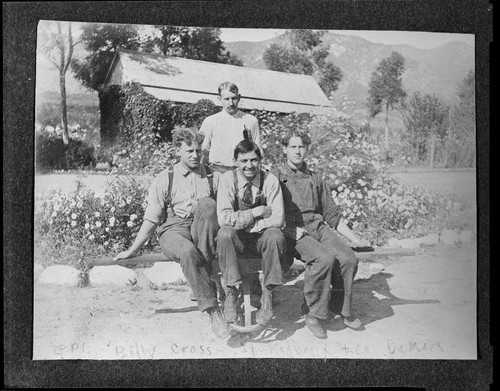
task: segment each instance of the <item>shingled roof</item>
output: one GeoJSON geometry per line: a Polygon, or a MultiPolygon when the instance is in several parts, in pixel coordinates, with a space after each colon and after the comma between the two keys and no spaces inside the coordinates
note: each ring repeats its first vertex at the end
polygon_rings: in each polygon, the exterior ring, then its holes
{"type": "Polygon", "coordinates": [[[133,52],[120,49],[115,56],[107,75],[105,84],[112,85],[122,85],[128,82],[137,82],[149,93],[159,99],[187,103],[195,103],[201,99],[209,99],[220,106],[220,102],[217,98],[217,89],[222,82],[231,81],[238,85],[242,97],[239,108],[253,110],[262,110],[287,113],[294,112],[311,112],[321,108],[332,107],[328,99],[312,76],[294,74],[194,60],[177,57],[170,57],[154,54],[133,52]]]}

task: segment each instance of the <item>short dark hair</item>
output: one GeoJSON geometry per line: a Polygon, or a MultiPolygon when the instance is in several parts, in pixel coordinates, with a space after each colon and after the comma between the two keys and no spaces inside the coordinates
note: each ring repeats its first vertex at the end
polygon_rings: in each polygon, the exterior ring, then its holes
{"type": "Polygon", "coordinates": [[[229,91],[235,94],[239,94],[239,90],[237,86],[233,82],[227,81],[219,85],[218,89],[218,93],[220,97],[223,90],[225,90],[229,91]]]}
{"type": "Polygon", "coordinates": [[[300,137],[302,141],[303,144],[308,147],[311,143],[311,140],[309,136],[306,131],[300,130],[291,130],[282,138],[281,142],[283,146],[287,147],[289,144],[290,139],[294,137],[300,137]]]}
{"type": "Polygon", "coordinates": [[[237,160],[238,156],[238,155],[243,154],[249,153],[250,152],[255,151],[260,160],[262,159],[262,155],[260,149],[256,143],[251,140],[247,139],[240,141],[236,146],[234,150],[234,160],[237,160]]]}
{"type": "Polygon", "coordinates": [[[201,145],[203,141],[204,137],[200,132],[199,134],[196,130],[189,128],[178,128],[174,130],[172,141],[174,146],[180,148],[183,141],[186,145],[191,146],[194,141],[200,145],[201,145]]]}

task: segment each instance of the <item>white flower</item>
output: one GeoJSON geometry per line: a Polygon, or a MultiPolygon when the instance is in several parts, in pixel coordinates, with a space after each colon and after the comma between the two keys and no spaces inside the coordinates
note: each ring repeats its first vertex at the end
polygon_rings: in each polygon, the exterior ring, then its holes
{"type": "Polygon", "coordinates": [[[114,206],[110,209],[111,214],[112,213],[114,213],[116,209],[114,206]]]}
{"type": "Polygon", "coordinates": [[[109,227],[106,227],[105,230],[107,232],[111,231],[110,230],[109,227]]]}
{"type": "Polygon", "coordinates": [[[104,243],[104,246],[108,246],[109,244],[108,240],[107,242],[106,240],[104,243]]]}
{"type": "Polygon", "coordinates": [[[96,223],[96,227],[98,227],[98,228],[102,226],[100,225],[102,225],[100,221],[97,221],[96,223]]]}
{"type": "Polygon", "coordinates": [[[131,216],[130,214],[130,220],[133,221],[136,219],[137,219],[137,215],[136,214],[132,214],[131,216]]]}
{"type": "Polygon", "coordinates": [[[89,236],[89,240],[93,241],[95,238],[95,237],[93,234],[89,236]]]}
{"type": "Polygon", "coordinates": [[[49,219],[48,221],[50,226],[51,225],[53,224],[53,219],[49,219]]]}
{"type": "Polygon", "coordinates": [[[135,224],[131,221],[128,221],[127,224],[128,227],[131,227],[135,224]]]}
{"type": "Polygon", "coordinates": [[[132,197],[130,196],[126,198],[126,203],[129,204],[132,202],[132,197]]]}
{"type": "Polygon", "coordinates": [[[86,228],[84,229],[89,229],[90,228],[90,224],[88,223],[86,223],[84,227],[86,228]]]}
{"type": "Polygon", "coordinates": [[[71,217],[74,221],[77,217],[77,216],[74,212],[71,216],[71,217]]]}
{"type": "Polygon", "coordinates": [[[73,227],[77,225],[76,221],[72,221],[71,224],[72,228],[73,227]]]}
{"type": "Polygon", "coordinates": [[[54,210],[51,215],[52,217],[56,217],[57,216],[57,212],[54,210]]]}
{"type": "Polygon", "coordinates": [[[96,218],[100,217],[100,212],[95,212],[95,214],[94,214],[96,218]]]}
{"type": "Polygon", "coordinates": [[[109,217],[109,224],[110,226],[114,226],[114,224],[116,220],[116,219],[115,217],[111,217],[110,219],[109,217]]]}
{"type": "Polygon", "coordinates": [[[352,191],[349,193],[350,197],[354,197],[352,198],[356,197],[356,194],[352,191]]]}
{"type": "Polygon", "coordinates": [[[361,179],[358,179],[357,183],[361,186],[365,186],[366,183],[361,179]]]}

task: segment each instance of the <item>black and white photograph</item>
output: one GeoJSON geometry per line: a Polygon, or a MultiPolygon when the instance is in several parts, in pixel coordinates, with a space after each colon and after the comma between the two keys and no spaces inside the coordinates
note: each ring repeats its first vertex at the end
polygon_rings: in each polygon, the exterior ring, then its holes
{"type": "Polygon", "coordinates": [[[478,211],[482,157],[478,139],[478,35],[470,32],[377,28],[301,26],[253,27],[208,23],[132,20],[97,21],[92,18],[42,18],[37,22],[34,54],[33,166],[31,232],[32,313],[30,350],[32,363],[158,361],[173,363],[215,363],[220,359],[321,360],[324,366],[341,362],[471,362],[481,359],[478,304],[484,296],[478,248],[485,233],[478,211]]]}
{"type": "Polygon", "coordinates": [[[410,32],[243,29],[40,21],[37,36],[35,226],[34,266],[35,270],[33,359],[285,358],[476,359],[476,224],[474,35],[410,32]],[[234,200],[221,207],[222,195],[234,196],[232,176],[223,182],[224,172],[240,169],[244,179],[247,166],[232,155],[246,128],[261,154],[255,175],[293,179],[292,189],[264,189],[272,213],[244,224],[243,210],[234,209],[234,200]],[[165,170],[196,170],[202,161],[212,170],[216,227],[200,226],[200,236],[211,230],[213,255],[192,237],[197,203],[205,194],[171,178],[178,203],[193,203],[187,209],[169,203],[165,170]],[[233,253],[251,270],[230,271],[229,260],[221,261],[222,231],[239,226],[235,231],[257,238],[273,227],[282,234],[285,247],[255,249],[241,237],[245,247],[233,253]],[[168,220],[181,218],[188,223],[186,246],[181,233],[164,238],[179,228],[168,220]],[[148,202],[171,208],[164,221],[158,220],[148,202]],[[271,306],[266,320],[258,319],[261,306],[271,306]],[[280,276],[275,276],[265,261],[277,263],[280,276]],[[205,275],[216,289],[202,288],[205,275]],[[154,190],[164,197],[148,196],[155,177],[154,190]],[[301,228],[310,244],[295,236],[301,228]],[[144,222],[154,225],[143,238],[144,222]],[[259,271],[273,283],[259,282],[259,271]],[[292,220],[298,207],[303,221],[292,220]],[[201,142],[186,130],[205,136],[201,142]],[[175,132],[183,133],[180,143],[176,144],[175,132]],[[338,299],[336,290],[348,290],[338,299]],[[231,215],[222,222],[220,212],[231,215]]]}

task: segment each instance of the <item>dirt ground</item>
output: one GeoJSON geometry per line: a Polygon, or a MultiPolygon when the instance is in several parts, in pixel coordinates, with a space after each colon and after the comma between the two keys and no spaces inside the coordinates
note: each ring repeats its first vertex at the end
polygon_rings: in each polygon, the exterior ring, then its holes
{"type": "Polygon", "coordinates": [[[117,288],[74,288],[36,284],[34,292],[34,359],[131,359],[276,358],[435,359],[473,359],[477,358],[476,317],[476,244],[460,246],[439,246],[419,250],[416,256],[408,257],[378,259],[385,267],[384,271],[367,279],[356,279],[354,286],[353,310],[363,322],[363,328],[357,332],[348,328],[337,318],[327,321],[328,339],[317,339],[306,327],[300,312],[303,285],[300,275],[277,290],[274,297],[275,315],[268,328],[258,335],[239,334],[233,330],[228,338],[221,340],[212,334],[208,316],[199,312],[195,302],[190,301],[188,287],[181,286],[166,290],[152,290],[142,277],[135,287],[117,288]]]}

